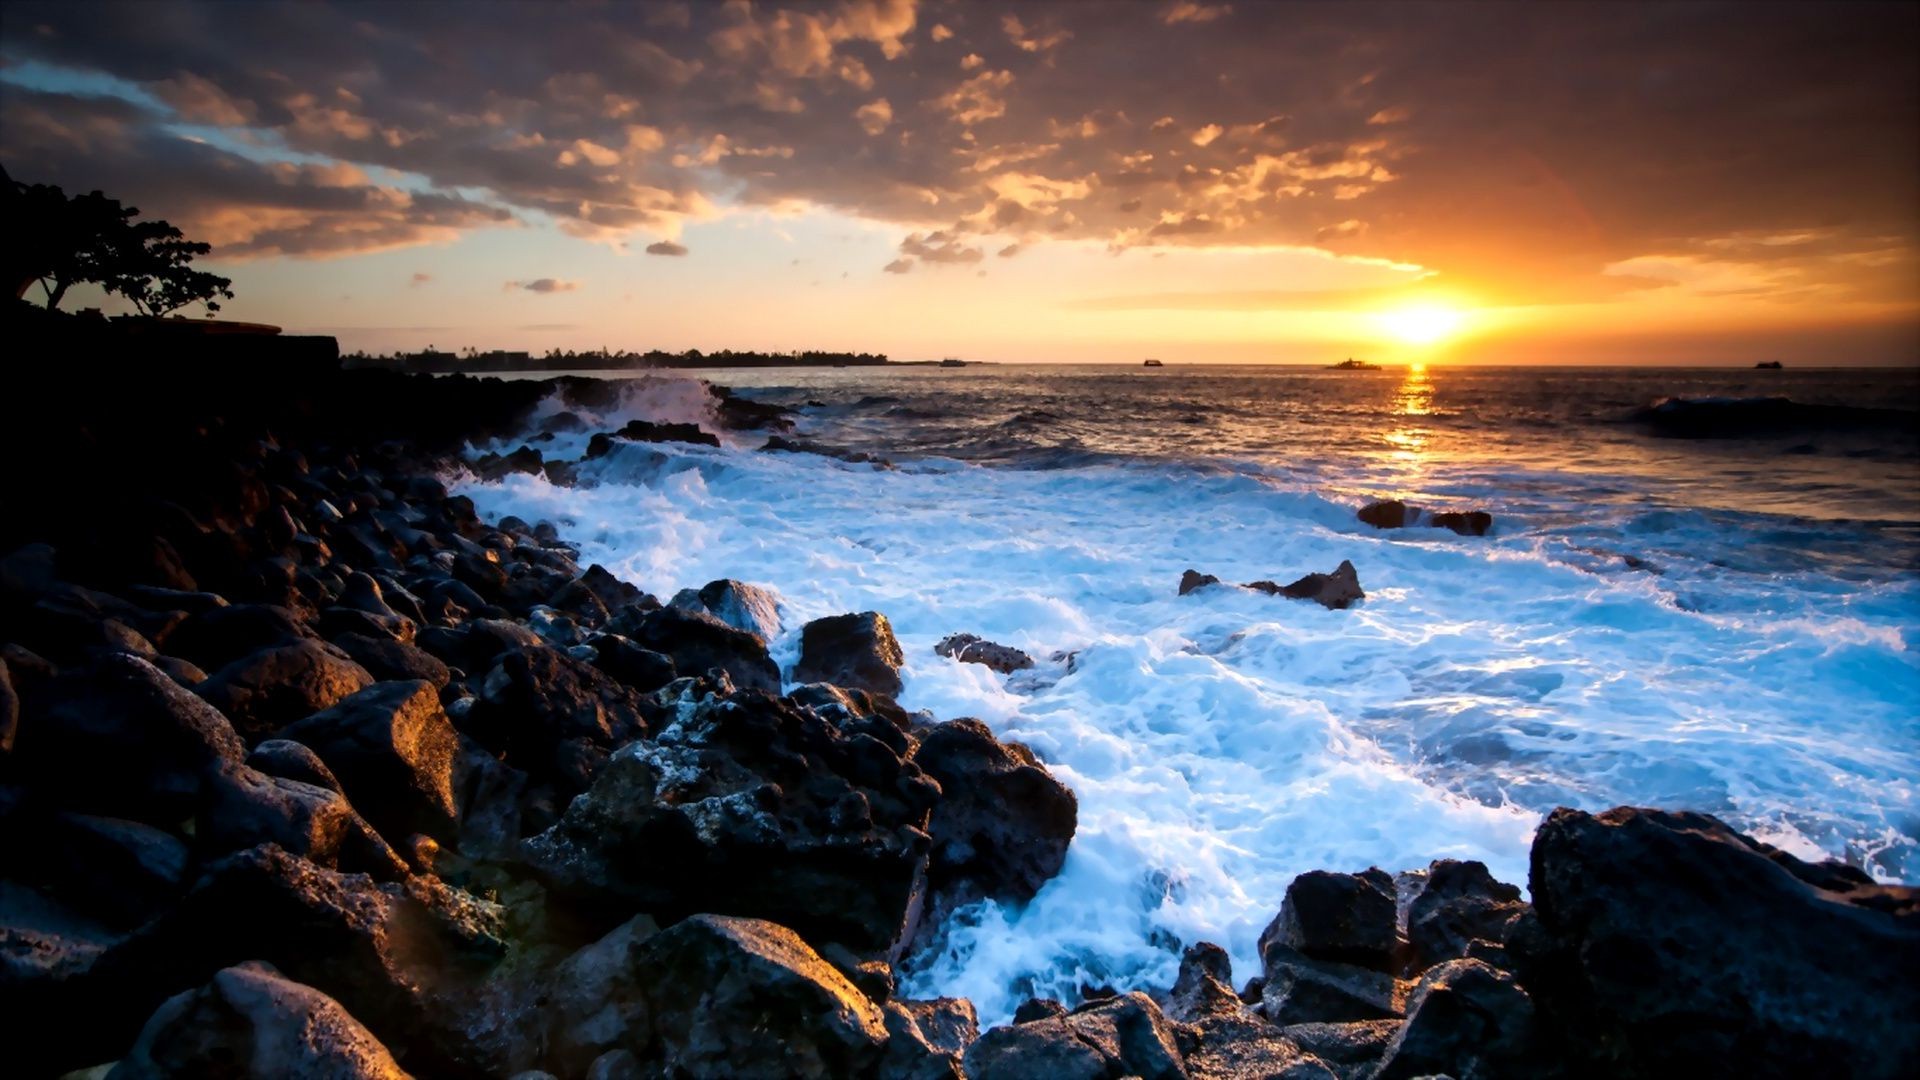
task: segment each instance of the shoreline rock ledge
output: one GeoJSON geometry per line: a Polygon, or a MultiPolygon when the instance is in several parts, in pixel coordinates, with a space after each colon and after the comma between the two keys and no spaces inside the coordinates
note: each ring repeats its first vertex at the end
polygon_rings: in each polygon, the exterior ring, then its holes
{"type": "MultiPolygon", "coordinates": [[[[1173,986],[1084,987],[1081,1002],[1031,1001],[984,1033],[968,1001],[903,997],[897,973],[942,946],[949,915],[984,900],[1018,911],[1061,873],[1080,820],[1076,796],[1032,750],[967,717],[942,720],[900,707],[902,653],[881,612],[843,614],[802,626],[799,662],[785,680],[768,651],[785,599],[728,578],[667,604],[591,564],[553,522],[485,521],[442,480],[464,469],[466,444],[526,437],[541,402],[603,410],[617,391],[593,380],[493,381],[370,373],[158,370],[54,364],[0,400],[0,451],[23,468],[0,516],[0,1018],[9,1075],[142,1077],[510,1077],[1221,1078],[1905,1076],[1920,1057],[1920,897],[1837,863],[1807,864],[1704,815],[1641,809],[1553,812],[1537,832],[1526,896],[1476,863],[1315,871],[1288,886],[1239,989],[1224,950],[1188,942],[1173,986]]],[[[761,410],[718,408],[744,426],[772,422],[761,410]]]]}

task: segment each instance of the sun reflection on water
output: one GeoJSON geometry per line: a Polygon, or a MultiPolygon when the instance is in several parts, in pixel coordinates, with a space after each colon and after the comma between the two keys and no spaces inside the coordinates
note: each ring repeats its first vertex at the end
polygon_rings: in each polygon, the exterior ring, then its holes
{"type": "MultiPolygon", "coordinates": [[[[1415,364],[1408,367],[1405,377],[1394,392],[1393,409],[1396,416],[1406,418],[1431,416],[1434,387],[1424,365],[1415,364]]],[[[1403,424],[1383,434],[1383,440],[1392,450],[1392,457],[1406,464],[1415,465],[1420,463],[1431,436],[1429,429],[1423,424],[1411,422],[1403,424]]]]}

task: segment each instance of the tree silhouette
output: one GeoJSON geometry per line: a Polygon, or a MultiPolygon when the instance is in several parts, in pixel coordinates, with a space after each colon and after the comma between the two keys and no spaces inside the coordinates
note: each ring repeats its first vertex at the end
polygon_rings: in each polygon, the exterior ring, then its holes
{"type": "Polygon", "coordinates": [[[123,297],[148,316],[162,316],[199,301],[210,314],[219,310],[218,298],[232,299],[231,279],[191,268],[192,259],[210,253],[211,245],[186,240],[180,230],[164,220],[134,221],[140,212],[96,191],[68,198],[58,186],[18,183],[0,168],[0,220],[9,239],[4,258],[5,271],[19,298],[37,283],[43,289],[47,310],[56,309],[71,286],[89,282],[123,297]]]}

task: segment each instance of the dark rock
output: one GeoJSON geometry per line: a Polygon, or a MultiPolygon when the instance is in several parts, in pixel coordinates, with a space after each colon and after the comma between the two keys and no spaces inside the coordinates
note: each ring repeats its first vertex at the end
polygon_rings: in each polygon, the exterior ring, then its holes
{"type": "Polygon", "coordinates": [[[823,682],[897,697],[903,687],[898,672],[905,659],[886,616],[872,611],[816,619],[803,627],[800,655],[793,674],[794,682],[823,682]]]}
{"type": "Polygon", "coordinates": [[[1279,1029],[1245,1011],[1204,1017],[1179,1033],[1188,1075],[1195,1080],[1242,1080],[1253,1076],[1268,1080],[1343,1080],[1337,1071],[1296,1044],[1279,1029]]]}
{"type": "Polygon", "coordinates": [[[285,739],[270,739],[257,744],[248,754],[245,763],[248,767],[269,775],[313,785],[344,794],[344,790],[337,779],[322,760],[308,747],[298,742],[285,739]]]}
{"type": "Polygon", "coordinates": [[[197,694],[223,712],[243,739],[253,744],[290,723],[329,706],[375,682],[371,674],[342,651],[321,641],[306,639],[291,644],[264,649],[226,665],[194,689],[197,694]]]}
{"type": "Polygon", "coordinates": [[[1483,536],[1492,528],[1493,516],[1485,511],[1467,511],[1431,512],[1411,507],[1397,499],[1371,503],[1361,509],[1357,516],[1362,522],[1381,529],[1395,529],[1418,525],[1448,529],[1462,536],[1483,536]]]}
{"type": "Polygon", "coordinates": [[[218,970],[253,959],[269,963],[291,979],[329,995],[366,1023],[410,1070],[426,1075],[468,1075],[487,1070],[465,1030],[465,1019],[444,1000],[466,990],[489,972],[502,954],[500,909],[425,877],[380,885],[363,875],[340,874],[266,845],[214,862],[178,904],[100,957],[88,977],[92,1034],[106,1046],[122,1044],[166,998],[209,980],[218,970]]]}
{"type": "Polygon", "coordinates": [[[1305,1023],[1286,1026],[1280,1032],[1303,1051],[1319,1059],[1347,1080],[1360,1080],[1370,1075],[1403,1025],[1398,1019],[1336,1023],[1305,1023]]]}
{"type": "Polygon", "coordinates": [[[321,636],[332,639],[351,634],[389,639],[408,644],[414,641],[418,628],[411,620],[399,615],[383,616],[356,609],[335,606],[321,610],[314,624],[317,631],[321,636]]]}
{"type": "Polygon", "coordinates": [[[407,864],[354,810],[339,791],[238,766],[223,770],[208,784],[206,803],[194,829],[196,840],[207,855],[215,857],[270,842],[319,866],[354,873],[366,873],[378,880],[397,880],[406,876],[407,864]]]}
{"type": "Polygon", "coordinates": [[[916,769],[870,736],[850,735],[785,700],[754,692],[695,698],[689,680],[681,680],[684,695],[669,703],[679,718],[652,741],[631,743],[613,754],[587,793],[573,800],[556,826],[523,844],[528,860],[575,908],[606,915],[608,925],[640,909],[666,920],[704,910],[776,920],[820,944],[836,940],[862,953],[895,952],[916,921],[926,862],[925,817],[939,790],[916,769]]]}
{"type": "Polygon", "coordinates": [[[1510,976],[1475,960],[1450,960],[1427,971],[1408,1000],[1408,1019],[1389,1044],[1373,1077],[1383,1080],[1403,1080],[1442,1073],[1461,1077],[1550,1076],[1557,1072],[1541,1055],[1532,1001],[1510,976]]]}
{"type": "Polygon", "coordinates": [[[137,927],[176,899],[186,889],[191,860],[187,845],[167,831],[134,821],[72,813],[44,813],[23,809],[1,817],[0,856],[10,877],[29,884],[80,913],[117,929],[137,927]]]}
{"type": "Polygon", "coordinates": [[[596,1059],[612,1050],[635,1047],[647,1049],[648,1012],[647,992],[653,971],[639,965],[639,951],[659,930],[652,917],[642,914],[631,919],[561,962],[547,982],[546,1001],[541,1010],[549,1051],[546,1061],[564,1075],[579,1075],[596,1059]]]}
{"type": "Polygon", "coordinates": [[[617,611],[624,607],[650,599],[638,588],[616,577],[601,564],[590,564],[586,571],[577,579],[578,583],[595,594],[609,611],[617,611]]]}
{"type": "Polygon", "coordinates": [[[431,683],[413,681],[375,684],[352,695],[332,707],[287,727],[280,736],[311,747],[340,781],[352,804],[385,836],[404,836],[416,832],[451,840],[454,832],[455,812],[451,774],[455,735],[431,683]]]}
{"type": "Polygon", "coordinates": [[[1012,1022],[1016,1024],[1023,1024],[1065,1016],[1068,1011],[1064,1005],[1057,1000],[1049,998],[1030,998],[1016,1008],[1012,1022]]]}
{"type": "Polygon", "coordinates": [[[442,689],[451,679],[450,669],[441,660],[415,645],[398,641],[387,635],[373,636],[347,632],[333,639],[333,644],[366,670],[377,681],[425,680],[442,689]]]}
{"type": "Polygon", "coordinates": [[[889,1003],[910,1017],[928,1044],[942,1053],[962,1055],[979,1034],[977,1013],[971,1002],[964,998],[938,998],[929,1000],[896,1000],[889,1003]]]}
{"type": "Polygon", "coordinates": [[[780,685],[779,670],[767,653],[766,644],[749,632],[727,625],[711,615],[664,607],[641,615],[630,636],[636,645],[670,656],[677,671],[684,675],[702,674],[715,667],[725,671],[739,689],[778,693],[780,685]]]}
{"type": "Polygon", "coordinates": [[[1005,674],[1034,667],[1034,662],[1031,656],[1020,650],[981,639],[976,635],[962,633],[947,636],[933,647],[936,654],[952,658],[960,662],[981,664],[994,671],[1005,674]]]}
{"type": "MultiPolygon", "coordinates": [[[[617,437],[628,441],[645,442],[680,442],[717,447],[721,445],[717,436],[701,430],[697,424],[685,423],[660,423],[643,420],[633,420],[614,433],[617,437]]],[[[589,452],[588,457],[598,456],[589,452]]]]}
{"type": "Polygon", "coordinates": [[[1597,816],[1565,808],[1554,811],[1535,836],[1529,880],[1534,909],[1508,941],[1524,984],[1547,1022],[1571,1048],[1578,1071],[1629,1077],[1704,1074],[1759,1076],[1836,1075],[1890,1077],[1907,1074],[1920,1050],[1920,980],[1920,891],[1874,884],[1857,870],[1834,863],[1809,864],[1737,833],[1713,816],[1622,807],[1597,816]]]}
{"type": "Polygon", "coordinates": [[[20,716],[20,697],[13,684],[8,665],[4,657],[0,657],[0,758],[12,752],[16,740],[20,716]]]}
{"type": "Polygon", "coordinates": [[[155,667],[182,687],[193,690],[208,679],[207,673],[195,665],[185,660],[169,656],[162,655],[154,657],[151,661],[155,667]]]}
{"type": "Polygon", "coordinates": [[[542,646],[517,649],[501,654],[485,678],[462,730],[490,749],[505,753],[512,763],[537,775],[547,770],[559,743],[581,739],[608,751],[644,735],[646,728],[636,693],[596,669],[554,649],[542,646]]]}
{"type": "Polygon", "coordinates": [[[965,1070],[971,1080],[1046,1077],[1050,1080],[1111,1080],[1136,1076],[1146,1080],[1184,1080],[1188,1074],[1177,1045],[1175,1030],[1148,996],[1136,992],[1085,1006],[1064,1016],[999,1027],[982,1034],[965,1053],[965,1070]]]}
{"type": "Polygon", "coordinates": [[[330,1080],[403,1080],[407,1076],[384,1046],[338,1003],[315,989],[287,979],[265,963],[251,962],[219,971],[205,986],[171,997],[149,1018],[128,1054],[107,1075],[112,1080],[219,1077],[235,1078],[326,1077],[330,1080]]]}
{"type": "Polygon", "coordinates": [[[1176,980],[1167,999],[1166,1013],[1175,1020],[1190,1023],[1215,1015],[1238,1015],[1245,1012],[1244,1004],[1231,988],[1232,977],[1230,960],[1224,949],[1211,943],[1202,942],[1185,949],[1176,980]]]}
{"type": "Polygon", "coordinates": [[[678,676],[673,660],[666,655],[640,646],[624,636],[613,634],[602,634],[589,641],[595,652],[594,665],[613,679],[641,693],[649,693],[667,685],[678,676]]]}
{"type": "Polygon", "coordinates": [[[1183,574],[1179,586],[1178,595],[1184,596],[1204,587],[1219,584],[1221,579],[1213,575],[1203,575],[1192,569],[1188,569],[1183,574]]]}
{"type": "Polygon", "coordinates": [[[1517,887],[1494,880],[1483,862],[1437,860],[1431,865],[1424,883],[1407,910],[1407,933],[1411,971],[1416,973],[1442,962],[1465,957],[1472,941],[1505,942],[1510,923],[1528,908],[1517,887]]]}
{"type": "Polygon", "coordinates": [[[437,628],[422,633],[418,639],[418,646],[451,666],[476,675],[490,670],[496,658],[507,650],[529,647],[539,647],[544,644],[537,634],[518,623],[499,619],[475,619],[454,632],[437,628]]]}
{"type": "Polygon", "coordinates": [[[884,1002],[882,1006],[888,1041],[877,1075],[882,1080],[964,1080],[962,1056],[977,1034],[977,1018],[970,1004],[964,1000],[941,999],[930,1002],[884,1002]]]}
{"type": "Polygon", "coordinates": [[[261,604],[244,604],[215,608],[193,615],[176,629],[168,639],[168,652],[182,657],[210,672],[263,649],[295,643],[311,636],[302,623],[285,607],[261,604]]]}
{"type": "Polygon", "coordinates": [[[1312,958],[1278,941],[1263,938],[1262,952],[1265,974],[1258,1011],[1270,1021],[1282,1026],[1304,1023],[1388,1019],[1402,1016],[1403,988],[1386,972],[1349,964],[1312,958]]]}
{"type": "Polygon", "coordinates": [[[1391,972],[1397,943],[1396,889],[1391,877],[1379,869],[1370,869],[1358,875],[1313,870],[1297,877],[1289,885],[1279,913],[1259,938],[1263,956],[1271,943],[1283,944],[1312,958],[1356,965],[1383,972],[1391,972]]]}
{"type": "Polygon", "coordinates": [[[635,964],[646,973],[643,993],[654,1044],[643,1054],[664,1075],[751,1077],[840,1077],[866,1074],[877,1066],[888,1038],[883,1013],[789,929],[761,920],[698,914],[650,938],[639,949],[635,964]]]}
{"type": "Polygon", "coordinates": [[[116,654],[98,659],[90,670],[63,674],[48,688],[45,702],[24,720],[16,746],[17,774],[39,788],[58,792],[63,804],[74,809],[170,825],[193,812],[207,775],[223,763],[240,763],[245,745],[222,714],[142,659],[116,654]]]}
{"type": "Polygon", "coordinates": [[[1331,609],[1345,609],[1357,600],[1364,599],[1365,595],[1359,584],[1356,571],[1351,562],[1344,560],[1332,574],[1311,573],[1283,587],[1267,580],[1247,583],[1247,588],[1296,599],[1309,599],[1331,609]]]}
{"type": "Polygon", "coordinates": [[[829,941],[818,946],[820,955],[873,1002],[883,1005],[890,1000],[896,988],[892,966],[885,960],[863,957],[839,942],[829,941]]]}
{"type": "Polygon", "coordinates": [[[1077,825],[1077,798],[1048,772],[1020,743],[1000,743],[979,720],[961,719],[935,726],[923,734],[911,760],[944,790],[927,829],[933,841],[928,881],[937,890],[969,887],[984,896],[1017,901],[1029,899],[1060,870],[1077,825]]]}
{"type": "Polygon", "coordinates": [[[572,616],[579,622],[590,627],[600,627],[605,625],[611,617],[611,611],[600,597],[577,578],[564,584],[547,599],[547,605],[558,611],[572,616]]]}

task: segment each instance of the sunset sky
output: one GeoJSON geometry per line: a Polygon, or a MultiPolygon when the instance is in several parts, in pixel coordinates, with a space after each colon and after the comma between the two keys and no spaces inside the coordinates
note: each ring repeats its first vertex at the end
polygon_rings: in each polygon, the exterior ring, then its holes
{"type": "Polygon", "coordinates": [[[1182,0],[1013,6],[904,0],[815,4],[39,4],[12,0],[0,15],[0,162],[18,180],[105,191],[216,245],[210,266],[234,278],[237,297],[222,314],[339,336],[345,348],[829,348],[999,360],[1321,362],[1351,355],[1393,362],[1915,363],[1920,345],[1920,6],[1284,4],[1182,0]]]}

